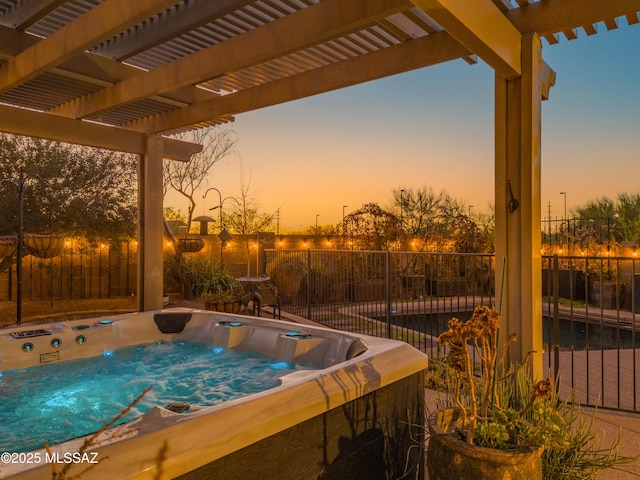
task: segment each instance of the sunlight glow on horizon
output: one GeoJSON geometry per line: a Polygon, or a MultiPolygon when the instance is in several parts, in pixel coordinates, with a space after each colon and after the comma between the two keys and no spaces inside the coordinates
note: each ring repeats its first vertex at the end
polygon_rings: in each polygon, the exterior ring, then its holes
{"type": "MultiPolygon", "coordinates": [[[[483,62],[473,66],[459,60],[236,116],[236,121],[231,127],[236,133],[238,155],[225,159],[214,167],[210,182],[225,195],[239,195],[243,167],[261,212],[273,213],[280,208],[280,227],[295,231],[314,225],[317,214],[319,225],[336,224],[342,220],[342,205],[348,205],[348,213],[372,201],[389,208],[393,189],[430,187],[436,192],[443,190],[478,213],[487,213],[494,197],[494,73],[483,62]]],[[[566,190],[568,209],[603,196],[614,197],[619,193],[637,193],[640,165],[638,161],[640,121],[640,48],[640,27],[622,25],[615,31],[600,30],[597,35],[550,45],[543,42],[543,58],[557,73],[556,85],[551,89],[549,101],[543,102],[542,135],[542,212],[546,217],[548,201],[552,207],[552,217],[563,215],[563,199],[559,192],[566,190]]],[[[186,210],[170,195],[164,205],[186,210]]],[[[196,205],[197,215],[205,207],[196,205]]]]}

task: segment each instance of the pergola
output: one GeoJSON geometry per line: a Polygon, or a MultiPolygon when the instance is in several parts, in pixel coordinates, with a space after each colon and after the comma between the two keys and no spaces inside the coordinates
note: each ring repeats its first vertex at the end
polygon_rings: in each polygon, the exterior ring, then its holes
{"type": "MultiPolygon", "coordinates": [[[[580,29],[595,35],[597,25],[613,30],[620,22],[639,23],[640,0],[116,0],[0,0],[0,131],[129,152],[139,155],[139,309],[160,309],[162,293],[162,158],[186,160],[202,147],[168,138],[174,133],[233,121],[233,115],[456,59],[473,64],[478,56],[495,71],[495,180],[497,285],[504,285],[502,314],[509,332],[519,336],[513,359],[531,350],[541,352],[540,155],[541,104],[554,82],[555,74],[541,56],[541,38],[554,45],[563,36],[572,41],[580,29]]],[[[541,365],[539,353],[534,365],[541,365]]]]}

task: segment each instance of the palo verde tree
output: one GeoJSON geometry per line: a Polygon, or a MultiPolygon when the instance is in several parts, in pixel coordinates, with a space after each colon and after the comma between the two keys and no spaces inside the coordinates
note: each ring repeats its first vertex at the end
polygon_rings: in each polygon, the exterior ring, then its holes
{"type": "Polygon", "coordinates": [[[85,238],[88,242],[106,241],[115,243],[135,236],[137,209],[136,183],[130,181],[136,174],[136,156],[45,140],[5,134],[0,135],[0,235],[17,235],[18,198],[16,184],[21,174],[31,180],[25,188],[23,211],[24,231],[28,233],[56,233],[85,238]]]}
{"type": "Polygon", "coordinates": [[[626,242],[633,242],[640,243],[640,194],[619,193],[615,199],[604,197],[589,201],[585,204],[572,209],[573,218],[569,222],[568,234],[572,243],[580,245],[582,249],[592,254],[600,254],[603,246],[609,247],[626,242]]]}

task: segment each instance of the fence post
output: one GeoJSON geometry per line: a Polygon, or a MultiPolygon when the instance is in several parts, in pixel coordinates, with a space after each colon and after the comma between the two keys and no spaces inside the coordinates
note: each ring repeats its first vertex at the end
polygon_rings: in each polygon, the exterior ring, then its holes
{"type": "Polygon", "coordinates": [[[387,338],[391,339],[392,337],[391,308],[391,298],[392,294],[391,281],[391,262],[390,260],[391,252],[387,250],[385,253],[385,288],[386,310],[386,318],[387,334],[387,338]]]}
{"type": "Polygon", "coordinates": [[[554,378],[558,379],[559,369],[559,263],[558,254],[556,253],[553,257],[553,335],[554,366],[554,378]]]}

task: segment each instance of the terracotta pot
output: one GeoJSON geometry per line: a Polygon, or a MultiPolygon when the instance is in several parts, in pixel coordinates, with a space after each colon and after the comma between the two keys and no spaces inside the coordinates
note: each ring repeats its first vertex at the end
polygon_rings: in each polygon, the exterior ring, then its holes
{"type": "Polygon", "coordinates": [[[202,250],[204,246],[204,238],[178,238],[177,241],[178,242],[177,247],[181,252],[187,253],[191,253],[198,252],[202,250]]]}
{"type": "Polygon", "coordinates": [[[209,310],[227,313],[239,313],[241,306],[240,300],[229,302],[205,302],[205,309],[209,310]]]}
{"type": "Polygon", "coordinates": [[[17,238],[13,236],[2,236],[0,239],[0,258],[13,256],[17,249],[17,238]]]}
{"type": "Polygon", "coordinates": [[[529,447],[511,450],[505,450],[479,447],[467,444],[456,435],[450,432],[449,425],[456,419],[459,412],[455,409],[446,409],[428,417],[428,426],[430,435],[427,453],[427,468],[429,480],[472,479],[497,480],[505,480],[522,479],[533,480],[542,479],[542,462],[541,458],[544,447],[529,447]]]}
{"type": "Polygon", "coordinates": [[[50,258],[62,255],[64,245],[64,237],[59,235],[39,234],[26,234],[24,237],[24,245],[26,253],[41,258],[50,258]]]}

